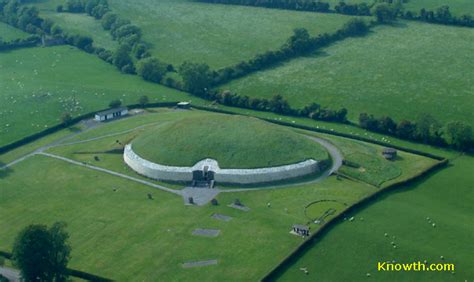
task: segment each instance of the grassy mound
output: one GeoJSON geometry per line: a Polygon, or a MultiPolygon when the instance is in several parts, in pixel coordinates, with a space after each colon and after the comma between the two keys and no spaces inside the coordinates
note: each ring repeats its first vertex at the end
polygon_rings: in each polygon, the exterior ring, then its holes
{"type": "Polygon", "coordinates": [[[213,114],[207,114],[197,118],[185,118],[180,121],[160,125],[139,135],[133,142],[133,149],[140,156],[150,161],[162,164],[178,166],[191,166],[204,158],[212,158],[217,160],[221,168],[253,168],[274,166],[290,164],[312,158],[316,160],[328,159],[328,155],[324,148],[312,141],[286,128],[264,122],[254,118],[213,114]]]}

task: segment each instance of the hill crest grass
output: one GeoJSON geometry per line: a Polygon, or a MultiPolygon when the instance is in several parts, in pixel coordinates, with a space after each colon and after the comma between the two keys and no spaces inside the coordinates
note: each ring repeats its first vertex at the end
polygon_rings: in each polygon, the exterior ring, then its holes
{"type": "Polygon", "coordinates": [[[322,160],[328,159],[328,154],[323,147],[307,138],[288,129],[253,118],[241,116],[232,116],[217,114],[203,114],[202,116],[191,118],[185,118],[176,122],[159,125],[136,137],[132,142],[133,150],[142,157],[150,161],[164,165],[183,166],[192,166],[202,159],[209,158],[217,160],[221,168],[251,168],[268,167],[291,164],[309,159],[322,160]]]}

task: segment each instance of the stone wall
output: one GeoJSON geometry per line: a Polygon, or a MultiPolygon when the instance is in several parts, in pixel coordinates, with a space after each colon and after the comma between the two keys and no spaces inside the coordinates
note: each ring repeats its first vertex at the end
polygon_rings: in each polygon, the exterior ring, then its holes
{"type": "Polygon", "coordinates": [[[181,181],[192,182],[192,172],[196,170],[201,170],[207,165],[209,170],[214,172],[215,181],[219,183],[252,184],[270,182],[289,179],[303,176],[320,171],[319,162],[312,159],[293,164],[281,166],[255,169],[220,169],[216,160],[210,159],[203,160],[197,163],[192,167],[185,167],[167,166],[153,163],[138,156],[132,149],[131,144],[125,145],[124,156],[124,161],[134,170],[140,174],[153,179],[172,181],[181,181]]]}

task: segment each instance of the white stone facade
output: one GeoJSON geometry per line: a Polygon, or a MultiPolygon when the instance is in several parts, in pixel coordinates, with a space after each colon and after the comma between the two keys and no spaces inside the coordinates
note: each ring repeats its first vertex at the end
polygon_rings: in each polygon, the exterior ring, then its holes
{"type": "Polygon", "coordinates": [[[145,176],[153,179],[171,181],[182,181],[191,182],[193,179],[193,171],[200,170],[207,166],[209,171],[214,172],[214,180],[221,183],[252,184],[270,182],[294,178],[303,176],[320,171],[319,162],[312,159],[306,160],[298,163],[282,166],[252,169],[223,169],[219,168],[218,161],[211,159],[205,159],[197,163],[192,167],[185,167],[169,166],[157,164],[144,159],[137,155],[132,149],[131,143],[125,146],[124,155],[123,155],[125,163],[138,173],[145,176]]]}

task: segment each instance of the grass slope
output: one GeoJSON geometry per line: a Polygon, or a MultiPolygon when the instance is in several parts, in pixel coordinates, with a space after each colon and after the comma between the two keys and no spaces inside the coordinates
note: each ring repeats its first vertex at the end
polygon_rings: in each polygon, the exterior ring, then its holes
{"type": "Polygon", "coordinates": [[[309,159],[324,160],[328,158],[327,152],[318,144],[286,128],[261,121],[254,118],[216,114],[204,114],[197,117],[186,118],[169,124],[160,125],[137,136],[132,142],[134,151],[142,157],[150,161],[166,165],[183,166],[192,166],[199,161],[209,157],[218,161],[221,168],[257,168],[290,164],[309,159]]]}
{"type": "Polygon", "coordinates": [[[306,222],[303,207],[312,201],[329,198],[349,204],[374,191],[373,187],[345,180],[339,181],[332,177],[322,184],[305,185],[297,188],[235,193],[225,193],[218,196],[219,206],[208,205],[203,207],[184,206],[180,197],[143,186],[133,182],[45,157],[37,156],[13,167],[11,173],[1,178],[0,195],[0,249],[10,251],[15,237],[19,230],[29,224],[36,223],[48,224],[60,220],[67,222],[72,246],[72,258],[70,267],[98,274],[120,281],[188,281],[257,280],[267,271],[301,242],[301,238],[288,234],[292,224],[306,222]],[[203,238],[190,235],[195,228],[214,228],[222,230],[218,238],[203,238]],[[200,268],[184,269],[180,266],[183,262],[204,260],[217,259],[219,265],[200,268]],[[240,198],[243,203],[252,209],[248,213],[227,207],[235,198],[240,198]],[[214,212],[234,217],[230,222],[223,222],[210,218],[214,212]],[[147,193],[152,193],[155,199],[151,201],[146,198],[147,193]],[[267,207],[268,202],[272,203],[271,208],[267,207]]]}
{"type": "Polygon", "coordinates": [[[105,108],[112,99],[121,99],[125,103],[136,103],[141,95],[147,95],[152,102],[163,101],[171,101],[188,100],[192,97],[181,92],[155,84],[145,82],[136,76],[126,75],[121,74],[112,66],[91,55],[68,46],[46,48],[32,48],[0,53],[0,118],[0,146],[4,145],[59,123],[62,113],[70,111],[74,116],[105,108]]]}
{"type": "Polygon", "coordinates": [[[0,23],[0,39],[4,41],[11,41],[11,40],[27,38],[29,34],[19,29],[13,27],[5,23],[1,22],[0,23]]]}
{"type": "Polygon", "coordinates": [[[472,264],[474,254],[471,247],[474,231],[472,203],[474,196],[472,186],[473,180],[474,158],[465,156],[452,161],[452,166],[427,179],[388,195],[358,213],[354,222],[341,222],[320,240],[280,277],[282,281],[312,281],[316,278],[325,281],[367,281],[366,272],[371,274],[370,280],[387,281],[470,281],[474,275],[472,264]],[[377,261],[392,261],[408,263],[426,260],[430,263],[455,263],[455,274],[439,272],[376,272],[377,261]],[[306,276],[298,268],[307,266],[310,274],[306,276]],[[435,228],[428,222],[427,216],[436,224],[435,228]],[[395,250],[391,245],[392,240],[399,247],[395,250]],[[388,233],[388,237],[383,236],[388,233]],[[445,259],[441,260],[442,255],[445,259]]]}
{"type": "Polygon", "coordinates": [[[222,89],[229,89],[243,95],[269,98],[276,94],[281,94],[295,107],[302,107],[314,101],[333,108],[345,107],[349,109],[349,119],[356,121],[360,112],[372,113],[378,116],[387,115],[397,119],[405,118],[413,119],[420,113],[430,113],[441,121],[462,120],[474,124],[474,113],[471,109],[474,91],[474,29],[452,27],[410,22],[406,22],[397,27],[384,26],[376,28],[375,32],[366,37],[349,39],[334,45],[311,57],[297,59],[270,70],[256,73],[223,86],[222,89]]]}
{"type": "Polygon", "coordinates": [[[110,0],[109,4],[113,10],[142,28],[144,40],[153,45],[152,51],[153,55],[166,62],[178,65],[185,61],[201,62],[209,64],[213,69],[232,65],[251,58],[258,53],[278,49],[292,33],[293,28],[305,27],[314,35],[325,32],[332,32],[340,28],[350,18],[345,16],[260,8],[200,3],[188,0],[139,0],[135,1],[117,0],[110,0]]]}

